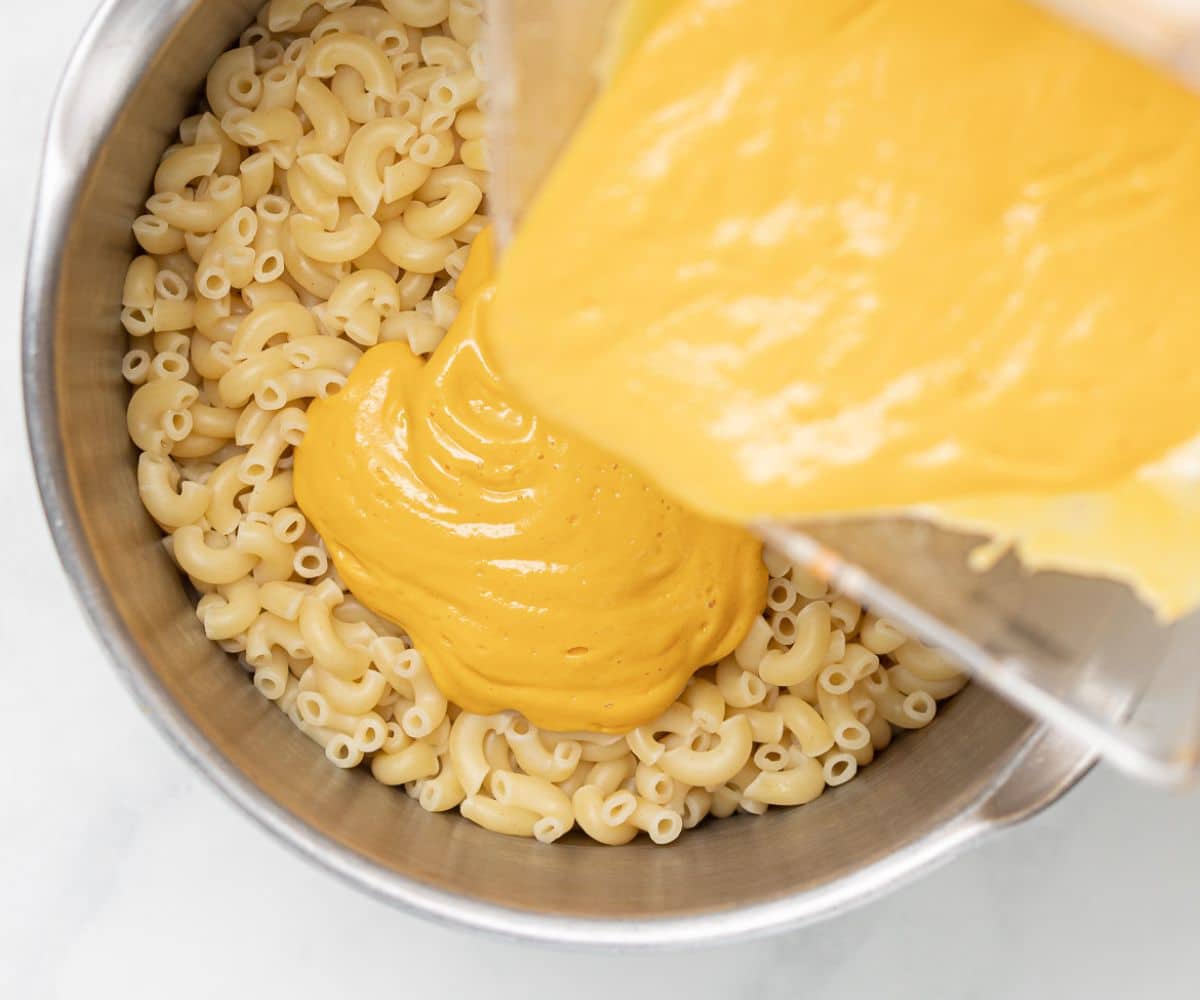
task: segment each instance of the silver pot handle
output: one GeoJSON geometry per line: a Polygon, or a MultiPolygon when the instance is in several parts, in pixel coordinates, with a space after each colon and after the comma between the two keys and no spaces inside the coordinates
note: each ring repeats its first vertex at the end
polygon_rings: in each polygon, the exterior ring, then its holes
{"type": "Polygon", "coordinates": [[[980,832],[998,829],[1028,819],[1055,801],[1091,769],[1098,759],[1097,754],[1061,731],[1044,725],[1012,764],[1000,783],[971,810],[964,819],[965,824],[980,826],[980,832]]]}

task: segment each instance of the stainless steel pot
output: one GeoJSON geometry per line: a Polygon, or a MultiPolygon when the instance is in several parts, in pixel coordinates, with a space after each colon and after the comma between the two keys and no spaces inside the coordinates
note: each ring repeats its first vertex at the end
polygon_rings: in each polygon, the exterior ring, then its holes
{"type": "Polygon", "coordinates": [[[149,188],[157,157],[195,101],[206,69],[252,17],[261,0],[107,0],[90,26],[67,70],[50,125],[27,279],[24,325],[26,411],[40,488],[61,559],[96,630],[133,693],[167,736],[236,803],[286,843],[363,889],[400,906],[447,921],[538,940],[609,946],[644,946],[726,940],[798,925],[863,901],[1054,800],[1090,767],[1092,755],[1053,736],[975,686],[953,699],[930,730],[902,737],[855,781],[802,808],[708,824],[666,849],[635,844],[615,850],[575,840],[549,847],[487,833],[453,815],[432,815],[364,773],[339,771],[250,686],[242,670],[204,637],[182,586],[138,500],[124,414],[128,393],[118,373],[126,341],[117,318],[123,275],[134,248],[128,229],[149,188]]]}

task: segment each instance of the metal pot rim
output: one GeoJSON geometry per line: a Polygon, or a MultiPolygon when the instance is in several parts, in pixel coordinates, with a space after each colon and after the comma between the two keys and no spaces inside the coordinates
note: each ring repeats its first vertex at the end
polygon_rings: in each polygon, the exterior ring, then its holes
{"type": "MultiPolygon", "coordinates": [[[[692,915],[641,921],[567,918],[500,906],[431,887],[381,867],[321,834],[276,803],[219,752],[166,692],[127,628],[103,582],[72,496],[63,452],[55,373],[56,296],[61,276],[61,249],[89,169],[110,127],[136,83],[141,65],[123,65],[124,74],[107,80],[104,114],[63,126],[85,92],[99,52],[116,44],[117,20],[130,0],[106,0],[92,19],[67,65],[50,116],[27,264],[23,308],[22,352],[25,417],[38,487],[57,553],[88,620],[123,681],[162,734],[236,805],[290,848],[381,900],[447,924],[468,926],[503,936],[563,945],[629,949],[727,942],[797,927],[863,903],[922,871],[947,860],[989,832],[1042,809],[1076,783],[1093,765],[1096,755],[1041,728],[1034,730],[994,784],[957,820],[837,883],[763,902],[692,915]]],[[[162,27],[138,38],[139,53],[158,51],[170,29],[162,27]]],[[[177,15],[162,19],[173,24],[190,5],[189,0],[170,0],[177,15]]],[[[88,105],[95,111],[94,88],[88,105]]]]}

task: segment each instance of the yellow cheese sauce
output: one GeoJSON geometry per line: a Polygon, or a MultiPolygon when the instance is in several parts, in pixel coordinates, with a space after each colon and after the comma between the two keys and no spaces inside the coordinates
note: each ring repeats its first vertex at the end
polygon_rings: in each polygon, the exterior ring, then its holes
{"type": "Polygon", "coordinates": [[[295,456],[295,493],[302,508],[322,536],[344,581],[364,604],[403,626],[424,656],[443,694],[470,712],[518,709],[535,724],[546,729],[621,732],[656,718],[672,703],[695,670],[731,652],[763,609],[767,577],[759,543],[742,529],[707,521],[664,495],[628,465],[522,406],[498,377],[480,338],[491,302],[489,240],[480,237],[456,291],[466,302],[453,328],[427,365],[403,343],[384,343],[365,353],[339,394],[309,407],[309,429],[295,456]]]}
{"type": "Polygon", "coordinates": [[[625,23],[617,73],[539,195],[493,281],[486,239],[457,285],[463,312],[428,364],[397,343],[370,349],[338,396],[314,403],[295,467],[295,494],[355,595],[410,633],[446,696],[471,712],[517,709],[543,729],[621,732],[658,716],[698,668],[730,653],[762,609],[766,578],[758,543],[728,520],[910,510],[1014,543],[1028,561],[1130,580],[1168,618],[1200,603],[1200,462],[1194,452],[1200,384],[1200,281],[1200,102],[1156,73],[1018,0],[807,0],[646,0],[625,23]]]}
{"type": "Polygon", "coordinates": [[[1200,280],[1200,101],[1162,75],[1020,0],[809,0],[803,3],[682,0],[655,22],[586,120],[532,207],[504,260],[486,344],[501,373],[535,408],[630,461],[695,509],[726,519],[910,510],[1013,540],[1030,563],[1106,574],[1130,581],[1167,618],[1200,604],[1200,471],[1186,448],[1200,425],[1200,280]]]}

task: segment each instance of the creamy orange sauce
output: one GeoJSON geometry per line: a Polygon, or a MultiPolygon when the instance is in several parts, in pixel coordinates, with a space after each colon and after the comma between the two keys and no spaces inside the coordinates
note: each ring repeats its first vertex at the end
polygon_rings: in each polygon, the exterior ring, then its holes
{"type": "Polygon", "coordinates": [[[906,511],[987,532],[1001,544],[1015,544],[1027,562],[1129,580],[1167,618],[1200,604],[1200,458],[1196,453],[1200,296],[1200,101],[1152,71],[1018,0],[825,0],[767,4],[746,0],[644,0],[623,24],[617,72],[526,217],[495,284],[485,244],[458,285],[463,313],[428,365],[397,343],[369,350],[338,397],[315,403],[296,460],[296,496],[356,596],[409,631],[446,695],[472,712],[517,708],[542,728],[618,731],[652,719],[670,703],[694,670],[730,651],[761,609],[765,579],[758,545],[743,530],[707,521],[688,507],[735,523],[763,517],[906,511]]]}
{"type": "Polygon", "coordinates": [[[1200,603],[1199,463],[1177,456],[1200,426],[1200,281],[1200,101],[1160,74],[1020,0],[808,0],[802,3],[682,0],[660,17],[599,100],[532,207],[505,258],[487,344],[502,374],[539,410],[626,458],[697,510],[727,519],[911,510],[1013,540],[1032,564],[1083,569],[1129,580],[1168,618],[1200,603]]]}
{"type": "Polygon", "coordinates": [[[299,504],[323,537],[344,582],[366,605],[403,626],[423,654],[443,694],[471,712],[519,709],[539,727],[556,730],[624,731],[661,715],[696,669],[729,653],[764,607],[766,579],[759,542],[739,528],[709,522],[667,497],[629,465],[528,410],[498,377],[480,337],[490,309],[489,241],[481,237],[456,291],[467,301],[455,325],[427,365],[403,343],[381,344],[366,353],[339,394],[309,407],[309,430],[296,453],[295,488],[299,504]]]}

